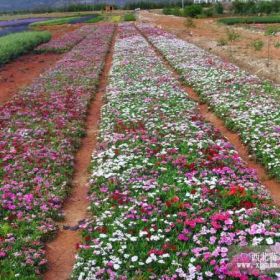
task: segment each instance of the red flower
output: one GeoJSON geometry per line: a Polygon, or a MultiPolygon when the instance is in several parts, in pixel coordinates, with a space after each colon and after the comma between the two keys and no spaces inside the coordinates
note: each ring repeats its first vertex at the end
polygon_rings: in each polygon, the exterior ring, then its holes
{"type": "Polygon", "coordinates": [[[244,187],[240,186],[232,186],[231,185],[230,190],[228,194],[231,195],[235,195],[244,196],[246,193],[246,191],[244,187]]]}
{"type": "Polygon", "coordinates": [[[247,209],[253,208],[255,205],[253,202],[248,201],[244,201],[240,203],[240,207],[242,208],[243,207],[247,209]]]}

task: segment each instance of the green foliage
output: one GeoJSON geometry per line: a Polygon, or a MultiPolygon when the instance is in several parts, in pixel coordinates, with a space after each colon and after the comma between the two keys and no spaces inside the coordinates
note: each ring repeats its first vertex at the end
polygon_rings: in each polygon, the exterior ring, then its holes
{"type": "Polygon", "coordinates": [[[31,50],[32,50],[37,46],[42,43],[44,43],[50,40],[51,36],[52,35],[48,32],[40,32],[35,31],[31,32],[28,32],[16,33],[1,37],[0,40],[0,65],[2,65],[17,57],[22,54],[26,53],[31,50]]]}
{"type": "Polygon", "coordinates": [[[233,30],[227,29],[226,34],[227,32],[227,37],[228,41],[232,42],[237,40],[241,37],[240,36],[237,32],[233,30]]]}
{"type": "Polygon", "coordinates": [[[166,1],[158,2],[158,3],[146,1],[137,1],[139,2],[135,2],[127,3],[124,7],[125,10],[133,10],[138,8],[143,9],[161,9],[161,8],[165,9],[174,7],[182,5],[180,4],[182,3],[178,1],[177,3],[173,2],[174,3],[167,3],[166,1]]]}
{"type": "Polygon", "coordinates": [[[264,44],[264,42],[262,40],[258,39],[254,40],[252,43],[252,47],[256,50],[254,51],[259,51],[263,48],[264,44]]]}
{"type": "Polygon", "coordinates": [[[266,27],[265,35],[274,35],[279,32],[280,32],[280,26],[271,26],[267,28],[266,27]]]}
{"type": "Polygon", "coordinates": [[[135,21],[136,19],[135,15],[132,13],[128,13],[124,15],[124,21],[135,21]]]}
{"type": "Polygon", "coordinates": [[[174,7],[172,8],[168,7],[163,9],[163,13],[166,15],[171,15],[180,16],[184,15],[182,13],[182,9],[178,7],[174,7]]]}
{"type": "Polygon", "coordinates": [[[202,15],[206,17],[213,17],[214,13],[214,9],[212,8],[207,8],[203,10],[202,15]]]}
{"type": "Polygon", "coordinates": [[[220,38],[217,43],[218,46],[224,46],[228,44],[228,43],[227,39],[223,38],[220,38]]]}
{"type": "Polygon", "coordinates": [[[86,23],[96,23],[101,21],[104,20],[104,16],[101,15],[97,15],[99,16],[89,19],[86,23]]]}
{"type": "Polygon", "coordinates": [[[192,5],[186,6],[183,11],[183,15],[187,17],[197,17],[197,16],[202,14],[203,10],[202,6],[200,5],[194,4],[192,5]]]}
{"type": "Polygon", "coordinates": [[[70,23],[71,23],[71,21],[81,18],[79,17],[66,17],[62,18],[54,19],[38,22],[37,22],[30,24],[31,27],[42,26],[59,25],[70,23]]]}
{"type": "Polygon", "coordinates": [[[261,17],[257,16],[256,17],[252,17],[236,18],[223,18],[218,20],[218,22],[228,25],[242,24],[246,24],[263,23],[280,23],[280,16],[265,16],[261,17]]]}
{"type": "Polygon", "coordinates": [[[280,42],[276,42],[274,45],[275,48],[280,48],[280,42]]]}
{"type": "Polygon", "coordinates": [[[214,6],[214,10],[216,14],[223,14],[224,10],[223,5],[220,3],[216,3],[214,6]]]}
{"type": "Polygon", "coordinates": [[[232,9],[233,13],[238,14],[242,14],[246,15],[253,14],[261,13],[266,14],[276,13],[280,12],[280,3],[278,0],[270,1],[255,1],[251,0],[247,2],[236,1],[232,3],[232,9]]]}

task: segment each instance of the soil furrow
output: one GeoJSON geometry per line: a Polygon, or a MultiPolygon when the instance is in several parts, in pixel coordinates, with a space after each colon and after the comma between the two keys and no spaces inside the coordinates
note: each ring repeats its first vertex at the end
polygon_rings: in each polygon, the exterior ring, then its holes
{"type": "Polygon", "coordinates": [[[187,94],[190,98],[198,103],[198,110],[205,120],[209,122],[222,133],[222,134],[235,148],[239,155],[248,166],[249,167],[255,169],[258,178],[263,185],[270,191],[272,199],[276,205],[280,206],[280,183],[276,180],[271,178],[264,167],[260,163],[256,162],[250,154],[248,149],[242,142],[238,134],[229,130],[224,123],[224,121],[216,116],[209,108],[207,104],[202,103],[198,94],[190,87],[185,85],[181,82],[181,78],[174,68],[161,53],[149,40],[147,36],[136,26],[136,28],[141,35],[142,35],[172,73],[175,78],[179,81],[182,88],[187,94]]]}
{"type": "Polygon", "coordinates": [[[72,183],[73,188],[71,194],[64,205],[65,218],[63,222],[58,223],[59,231],[56,238],[48,244],[46,250],[48,262],[48,270],[44,276],[44,280],[64,280],[69,279],[75,261],[76,245],[81,241],[81,233],[74,228],[79,222],[88,217],[88,213],[87,211],[89,204],[87,197],[88,189],[88,181],[89,175],[88,170],[91,160],[91,156],[97,144],[98,126],[100,118],[101,108],[103,104],[103,98],[106,90],[106,86],[112,62],[113,51],[115,40],[115,35],[114,33],[110,49],[105,60],[104,68],[100,78],[98,89],[93,101],[90,106],[86,122],[86,135],[82,140],[81,146],[77,153],[75,158],[74,175],[72,183]]]}

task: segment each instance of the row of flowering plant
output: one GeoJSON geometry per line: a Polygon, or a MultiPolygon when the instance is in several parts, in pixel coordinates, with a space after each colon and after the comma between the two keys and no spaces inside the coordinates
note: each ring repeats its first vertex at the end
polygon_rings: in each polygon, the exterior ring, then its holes
{"type": "Polygon", "coordinates": [[[280,225],[279,212],[271,203],[269,195],[258,181],[254,171],[248,168],[228,141],[221,134],[202,118],[197,109],[196,103],[189,99],[171,73],[145,40],[131,24],[122,24],[119,28],[114,51],[113,63],[106,95],[107,104],[103,107],[98,147],[93,156],[90,183],[91,187],[90,196],[93,219],[84,231],[82,244],[78,245],[79,251],[72,275],[73,279],[85,280],[96,279],[220,279],[258,277],[262,279],[273,279],[274,273],[269,276],[265,273],[256,269],[241,271],[229,258],[230,246],[264,245],[271,246],[278,242],[280,225]]]}
{"type": "Polygon", "coordinates": [[[63,36],[58,38],[54,38],[52,39],[47,43],[43,44],[39,46],[34,50],[37,52],[53,52],[60,53],[67,52],[84,39],[89,32],[92,32],[93,28],[92,26],[84,26],[82,27],[70,32],[68,32],[63,36]]]}
{"type": "Polygon", "coordinates": [[[78,45],[58,62],[56,66],[42,76],[28,88],[0,108],[1,113],[0,128],[0,279],[34,279],[46,265],[45,253],[43,249],[43,242],[52,237],[56,230],[54,220],[62,217],[61,209],[62,203],[69,190],[69,183],[73,172],[74,154],[84,133],[84,123],[89,103],[94,94],[114,30],[114,25],[101,25],[95,29],[89,30],[88,36],[78,45]]]}
{"type": "Polygon", "coordinates": [[[260,162],[262,162],[269,172],[280,180],[280,116],[279,87],[271,84],[266,81],[264,82],[255,76],[250,75],[231,63],[226,62],[194,45],[179,39],[174,36],[159,29],[146,25],[141,25],[140,28],[149,38],[154,45],[158,48],[167,59],[179,72],[185,82],[193,86],[201,97],[203,101],[207,102],[216,114],[225,120],[226,125],[231,129],[237,131],[240,135],[243,141],[260,162]]]}

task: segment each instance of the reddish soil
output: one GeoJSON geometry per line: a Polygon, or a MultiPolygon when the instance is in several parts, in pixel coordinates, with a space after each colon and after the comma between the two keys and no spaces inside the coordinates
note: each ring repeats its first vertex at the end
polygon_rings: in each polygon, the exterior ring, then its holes
{"type": "Polygon", "coordinates": [[[39,30],[49,31],[52,35],[52,39],[55,39],[60,37],[64,35],[65,33],[73,31],[83,26],[84,24],[80,23],[82,24],[69,24],[59,25],[47,26],[37,27],[34,29],[39,30]]]}
{"type": "MultiPolygon", "coordinates": [[[[32,81],[56,63],[62,56],[62,54],[38,54],[30,53],[25,55],[21,56],[15,60],[1,67],[0,68],[0,105],[6,102],[15,94],[25,87],[32,83],[32,81]]],[[[49,31],[52,35],[52,39],[58,38],[62,36],[66,33],[74,30],[81,27],[84,24],[77,24],[73,25],[67,24],[65,25],[49,26],[37,28],[39,30],[45,30],[49,31]]]]}
{"type": "Polygon", "coordinates": [[[1,67],[0,68],[0,105],[7,101],[15,94],[23,88],[30,84],[37,77],[48,69],[55,64],[57,60],[61,57],[61,55],[55,54],[28,54],[22,56],[15,60],[1,67]]]}
{"type": "MultiPolygon", "coordinates": [[[[242,142],[238,134],[231,131],[225,126],[224,122],[213,113],[210,110],[207,105],[200,102],[199,95],[190,87],[186,86],[180,82],[182,88],[187,94],[190,98],[198,103],[198,109],[200,113],[206,121],[211,123],[214,127],[218,129],[225,138],[227,138],[230,143],[234,145],[235,148],[239,155],[247,165],[249,167],[255,169],[259,180],[270,192],[273,200],[276,205],[280,206],[280,182],[270,178],[263,166],[255,161],[250,154],[246,146],[242,142]]],[[[146,36],[140,31],[140,32],[145,38],[152,47],[156,53],[162,60],[178,81],[181,81],[180,76],[171,65],[161,54],[150,42],[146,36]]]]}
{"type": "Polygon", "coordinates": [[[152,23],[161,28],[176,35],[182,39],[195,44],[202,48],[207,50],[223,58],[236,64],[242,68],[252,73],[257,75],[261,78],[265,78],[280,83],[280,48],[276,48],[274,45],[278,42],[280,42],[280,36],[267,36],[263,33],[255,32],[252,30],[239,27],[229,26],[218,24],[216,18],[196,19],[192,19],[194,26],[192,27],[187,26],[185,18],[154,13],[154,12],[141,11],[138,20],[142,22],[152,23]],[[227,39],[227,34],[229,30],[238,33],[239,37],[238,39],[223,46],[219,46],[219,41],[222,39],[227,39]],[[264,44],[263,48],[259,51],[256,51],[253,46],[254,40],[261,40],[264,44]],[[269,46],[269,53],[270,59],[268,62],[268,44],[269,46]]]}
{"type": "Polygon", "coordinates": [[[87,209],[89,205],[89,202],[87,198],[88,188],[87,184],[89,176],[88,170],[91,160],[91,156],[96,146],[98,130],[98,125],[100,118],[100,111],[103,104],[103,97],[105,93],[110,68],[111,68],[113,49],[115,39],[113,39],[110,51],[107,55],[104,68],[100,80],[98,91],[95,96],[94,100],[90,106],[86,123],[86,130],[87,134],[85,138],[83,138],[81,146],[76,156],[74,169],[75,169],[73,181],[72,185],[73,189],[71,196],[66,201],[64,206],[65,220],[58,224],[60,229],[55,240],[47,244],[47,257],[49,264],[49,268],[44,277],[45,280],[64,280],[68,279],[72,271],[75,260],[76,248],[76,244],[80,242],[81,238],[81,235],[79,231],[64,230],[63,226],[74,226],[78,224],[78,222],[84,219],[88,216],[87,209]]]}

